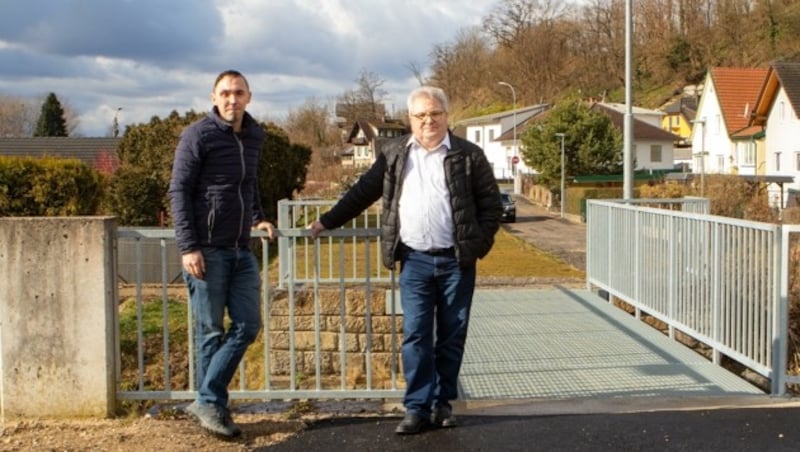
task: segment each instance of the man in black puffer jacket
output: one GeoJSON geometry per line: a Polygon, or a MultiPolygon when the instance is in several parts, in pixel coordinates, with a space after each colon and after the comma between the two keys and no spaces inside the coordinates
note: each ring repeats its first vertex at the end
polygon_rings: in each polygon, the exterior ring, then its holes
{"type": "Polygon", "coordinates": [[[454,427],[456,423],[450,402],[457,398],[457,380],[463,354],[476,275],[476,261],[491,250],[502,212],[500,193],[490,165],[480,147],[449,133],[447,126],[447,97],[441,89],[433,87],[419,87],[408,96],[408,109],[413,133],[387,142],[371,167],[331,210],[309,226],[314,237],[324,230],[340,227],[382,197],[383,212],[381,228],[383,264],[392,269],[397,260],[401,262],[400,284],[404,335],[402,350],[403,371],[406,382],[404,401],[406,416],[396,429],[397,434],[416,434],[431,424],[441,427],[454,427]]]}
{"type": "Polygon", "coordinates": [[[265,230],[270,238],[274,235],[272,223],[265,221],[261,206],[257,181],[257,169],[265,135],[263,128],[244,110],[252,98],[247,81],[241,73],[230,70],[222,73],[216,79],[211,96],[214,106],[210,114],[188,126],[183,132],[176,150],[169,191],[177,245],[182,255],[183,275],[188,287],[194,320],[197,399],[185,409],[207,430],[225,437],[237,437],[242,431],[232,420],[228,406],[228,386],[247,348],[256,338],[262,326],[260,302],[260,276],[258,263],[249,246],[251,228],[265,230]],[[231,321],[227,333],[224,327],[224,317],[226,308],[231,321]]]}

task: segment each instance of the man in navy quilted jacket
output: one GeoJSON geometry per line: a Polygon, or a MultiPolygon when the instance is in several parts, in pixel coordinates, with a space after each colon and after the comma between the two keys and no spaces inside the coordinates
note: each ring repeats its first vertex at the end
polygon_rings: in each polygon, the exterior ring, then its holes
{"type": "Polygon", "coordinates": [[[244,110],[252,98],[246,78],[239,71],[229,70],[221,73],[215,81],[211,97],[214,107],[208,115],[186,127],[176,148],[169,193],[178,249],[182,256],[183,276],[188,288],[195,324],[196,381],[197,399],[185,409],[205,429],[217,435],[231,438],[241,434],[241,429],[233,422],[228,405],[228,386],[247,348],[256,338],[262,326],[260,299],[260,278],[258,262],[249,248],[251,229],[262,229],[271,239],[274,233],[272,224],[265,220],[260,201],[257,179],[257,169],[265,134],[258,122],[244,110]],[[224,327],[225,310],[231,320],[228,330],[224,327]]]}

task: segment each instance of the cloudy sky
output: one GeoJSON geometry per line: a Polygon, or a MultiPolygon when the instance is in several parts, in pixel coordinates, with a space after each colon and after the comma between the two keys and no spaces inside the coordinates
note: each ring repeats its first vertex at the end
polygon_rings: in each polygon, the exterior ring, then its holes
{"type": "Polygon", "coordinates": [[[241,0],[0,0],[0,95],[41,99],[51,91],[80,115],[77,133],[86,136],[107,136],[118,108],[121,127],[127,124],[146,122],[153,116],[165,117],[173,110],[183,113],[188,110],[205,111],[210,108],[209,94],[215,75],[227,68],[239,69],[248,77],[254,97],[249,109],[258,118],[282,120],[290,109],[300,108],[310,97],[329,104],[345,91],[357,88],[355,81],[362,69],[378,74],[389,94],[386,107],[402,109],[407,92],[417,84],[409,68],[410,63],[427,70],[433,45],[453,42],[459,29],[479,24],[499,0],[241,0]]]}

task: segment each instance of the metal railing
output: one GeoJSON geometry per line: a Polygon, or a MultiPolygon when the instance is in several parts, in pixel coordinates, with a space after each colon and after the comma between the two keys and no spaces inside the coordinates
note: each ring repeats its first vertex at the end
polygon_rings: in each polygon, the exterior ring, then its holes
{"type": "Polygon", "coordinates": [[[651,199],[639,203],[616,200],[590,200],[587,204],[587,282],[632,306],[638,318],[642,311],[666,324],[671,338],[679,331],[711,347],[713,362],[719,364],[723,354],[771,380],[773,394],[784,394],[787,382],[799,382],[787,374],[788,284],[789,253],[788,234],[799,231],[794,227],[740,220],[692,212],[708,212],[695,200],[672,200],[668,205],[683,207],[666,209],[645,206],[651,199]]]}
{"type": "MultiPolygon", "coordinates": [[[[400,335],[399,316],[395,311],[394,273],[380,268],[379,235],[378,228],[349,228],[326,231],[314,241],[305,227],[306,218],[315,218],[325,203],[313,206],[281,202],[278,231],[279,266],[271,265],[271,246],[263,232],[254,233],[254,240],[259,241],[262,272],[261,291],[263,330],[256,343],[252,344],[238,371],[238,384],[230,393],[231,399],[360,398],[402,398],[401,379],[398,373],[400,335]]],[[[154,400],[189,399],[195,397],[193,322],[183,283],[172,284],[166,268],[174,247],[174,230],[119,228],[117,239],[133,242],[137,261],[134,279],[127,289],[131,294],[129,303],[135,303],[135,357],[125,356],[118,360],[117,372],[120,383],[116,398],[123,400],[154,400]],[[157,296],[147,293],[142,278],[141,248],[157,242],[161,249],[162,282],[157,296]],[[145,332],[145,317],[156,315],[152,306],[160,302],[161,332],[145,332]],[[172,337],[180,334],[186,348],[178,353],[187,357],[185,362],[174,362],[172,357],[178,341],[172,337]],[[172,319],[175,306],[185,310],[185,321],[172,319]],[[170,330],[175,323],[184,325],[187,334],[170,330]],[[153,378],[154,363],[162,363],[153,378]],[[160,357],[153,353],[154,348],[160,350],[160,357]]],[[[366,216],[364,225],[376,221],[366,216]]]]}
{"type": "MultiPolygon", "coordinates": [[[[337,233],[329,234],[320,242],[324,251],[318,263],[320,267],[315,276],[312,270],[310,255],[311,241],[307,235],[298,234],[292,237],[282,237],[278,239],[279,251],[279,266],[281,275],[292,274],[292,278],[295,282],[310,283],[317,277],[319,283],[340,283],[341,271],[345,272],[344,283],[360,282],[367,276],[374,282],[387,283],[391,281],[389,273],[381,264],[380,234],[381,208],[377,205],[365,211],[345,226],[350,230],[365,230],[365,237],[373,239],[363,251],[371,258],[362,263],[358,258],[360,235],[343,236],[337,233]],[[345,256],[345,266],[335,260],[334,245],[344,246],[348,241],[350,256],[345,256]],[[359,264],[368,266],[363,269],[359,264]]],[[[282,230],[297,228],[302,229],[335,204],[336,200],[281,200],[278,204],[278,228],[282,230]]],[[[281,278],[278,284],[282,284],[285,279],[281,278]]]]}

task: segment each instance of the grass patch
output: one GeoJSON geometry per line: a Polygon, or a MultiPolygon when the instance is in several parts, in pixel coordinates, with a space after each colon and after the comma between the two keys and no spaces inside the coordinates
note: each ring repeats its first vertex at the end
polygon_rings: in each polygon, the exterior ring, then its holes
{"type": "Polygon", "coordinates": [[[516,236],[501,228],[495,236],[495,244],[489,254],[483,259],[478,261],[477,270],[478,276],[499,277],[531,277],[554,278],[585,278],[585,272],[581,271],[557,258],[536,248],[516,236]]]}

